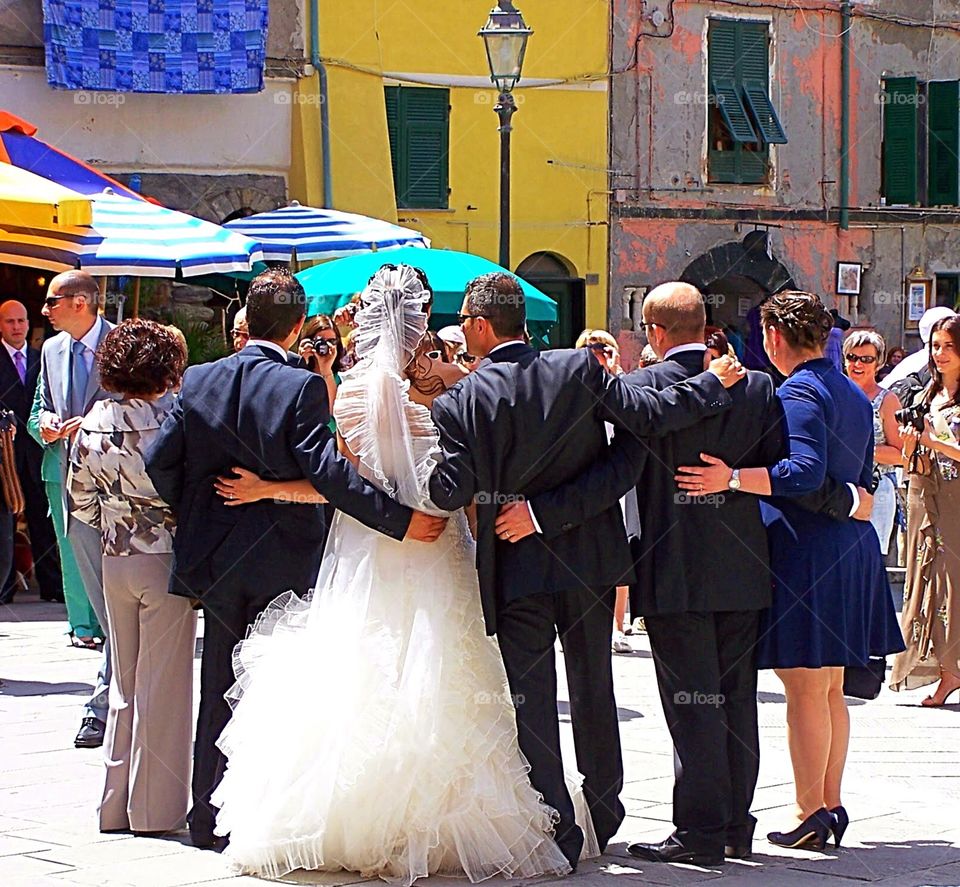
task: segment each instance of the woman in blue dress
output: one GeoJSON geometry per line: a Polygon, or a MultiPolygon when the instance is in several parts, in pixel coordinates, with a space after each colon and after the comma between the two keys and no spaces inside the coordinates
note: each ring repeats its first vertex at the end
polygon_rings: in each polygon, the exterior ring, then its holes
{"type": "MultiPolygon", "coordinates": [[[[774,668],[785,686],[789,746],[794,774],[798,823],[783,832],[771,832],[767,839],[781,846],[822,848],[831,831],[838,847],[848,822],[840,794],[849,737],[849,718],[842,690],[844,666],[864,666],[869,658],[903,650],[903,644],[875,530],[867,520],[840,521],[801,509],[791,498],[818,490],[828,475],[838,481],[871,488],[874,455],[873,419],[870,403],[861,391],[826,359],[823,351],[833,320],[815,294],[787,291],[770,297],[761,307],[764,348],[774,367],[787,377],[777,392],[784,409],[790,455],[769,467],[740,470],[739,491],[769,497],[761,504],[770,544],[773,602],[761,625],[759,668],[774,668]]],[[[679,485],[705,493],[728,491],[733,471],[714,457],[702,455],[707,467],[679,469],[690,478],[679,485]]]]}

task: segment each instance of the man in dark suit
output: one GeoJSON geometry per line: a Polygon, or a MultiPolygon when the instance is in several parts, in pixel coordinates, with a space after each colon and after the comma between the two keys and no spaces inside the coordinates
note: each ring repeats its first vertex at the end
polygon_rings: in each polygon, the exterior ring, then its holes
{"type": "MultiPolygon", "coordinates": [[[[736,468],[774,465],[784,454],[782,411],[769,375],[751,370],[745,383],[731,388],[732,408],[681,430],[645,442],[619,432],[608,455],[577,480],[531,501],[530,507],[547,541],[568,525],[591,521],[596,511],[623,494],[625,483],[636,483],[641,525],[631,612],[644,617],[654,659],[661,699],[675,748],[674,833],[662,843],[629,845],[630,854],[649,860],[720,864],[725,858],[749,856],[755,820],[749,812],[758,775],[757,672],[755,653],[761,611],[771,603],[767,540],[757,497],[736,493],[736,473],[728,494],[707,496],[677,492],[674,474],[679,465],[699,463],[701,452],[715,455],[736,468]]],[[[644,329],[661,362],[630,374],[628,383],[663,390],[703,372],[705,305],[698,291],[686,283],[667,283],[652,290],[643,303],[644,329]]],[[[804,506],[844,518],[856,503],[847,485],[834,483],[809,499],[804,506]]],[[[522,527],[501,519],[499,529],[521,535],[522,527]]]]}
{"type": "Polygon", "coordinates": [[[250,340],[237,354],[187,370],[178,399],[145,460],[147,471],[161,497],[177,511],[170,592],[199,599],[205,616],[200,705],[195,746],[190,832],[195,846],[213,846],[216,810],[209,801],[226,763],[215,743],[231,714],[224,695],[234,681],[231,651],[265,607],[279,594],[291,590],[303,596],[314,584],[321,560],[324,520],[321,506],[264,500],[237,507],[228,506],[215,490],[216,479],[239,466],[276,481],[307,478],[332,505],[390,537],[434,541],[446,522],[405,508],[360,478],[351,465],[337,453],[336,441],[327,427],[329,412],[324,380],[317,375],[288,365],[288,349],[297,339],[303,324],[305,297],[302,287],[288,272],[270,270],[253,280],[246,299],[250,340]]]}
{"type": "MultiPolygon", "coordinates": [[[[433,412],[445,457],[430,479],[431,498],[439,507],[451,510],[477,501],[477,563],[483,609],[488,633],[497,635],[515,705],[520,747],[531,765],[531,783],[560,814],[555,840],[575,869],[583,840],[564,781],[560,751],[553,647],[558,631],[564,648],[578,766],[585,777],[584,789],[601,847],[605,846],[622,822],[622,764],[610,658],[614,588],[631,576],[629,551],[618,504],[614,502],[586,528],[574,528],[553,540],[529,539],[515,546],[498,541],[493,530],[498,504],[533,497],[578,475],[606,450],[605,419],[643,435],[667,432],[723,409],[731,401],[716,374],[708,373],[663,393],[626,385],[604,372],[588,350],[539,353],[523,342],[525,313],[522,289],[513,277],[500,273],[479,277],[468,286],[460,315],[469,353],[486,357],[475,371],[434,401],[433,412]]],[[[722,370],[728,385],[739,379],[738,370],[728,358],[722,370]]]]}
{"type": "MultiPolygon", "coordinates": [[[[4,346],[0,352],[0,408],[14,412],[18,430],[14,444],[16,470],[25,498],[25,516],[28,526],[35,573],[42,600],[63,602],[64,598],[56,538],[41,477],[42,449],[28,434],[26,426],[36,391],[40,370],[40,352],[28,346],[29,321],[26,307],[18,301],[9,300],[0,305],[0,337],[4,346]]],[[[0,596],[0,601],[12,601],[15,591],[15,570],[11,569],[0,596]]],[[[12,531],[9,535],[9,546],[13,545],[12,531]]],[[[5,537],[0,545],[8,544],[5,537]]]]}

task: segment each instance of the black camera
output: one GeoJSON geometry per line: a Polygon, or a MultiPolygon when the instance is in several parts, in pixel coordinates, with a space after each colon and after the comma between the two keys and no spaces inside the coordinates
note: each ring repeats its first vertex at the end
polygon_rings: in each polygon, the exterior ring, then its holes
{"type": "Polygon", "coordinates": [[[334,348],[334,345],[326,339],[322,337],[317,338],[312,340],[308,339],[304,341],[304,344],[313,348],[317,356],[325,357],[329,355],[334,348]]]}
{"type": "Polygon", "coordinates": [[[916,404],[900,409],[895,412],[895,418],[899,425],[905,427],[911,427],[920,432],[924,431],[925,423],[925,418],[927,410],[926,406],[922,404],[916,404]]]}

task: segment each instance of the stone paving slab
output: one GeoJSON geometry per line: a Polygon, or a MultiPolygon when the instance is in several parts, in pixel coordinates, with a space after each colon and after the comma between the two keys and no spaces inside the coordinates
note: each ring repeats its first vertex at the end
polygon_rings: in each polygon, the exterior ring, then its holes
{"type": "MultiPolygon", "coordinates": [[[[918,705],[928,690],[898,695],[885,690],[875,702],[851,705],[852,738],[844,790],[852,821],[841,850],[819,853],[779,849],[763,841],[765,832],[787,825],[793,807],[782,687],[771,672],[760,678],[761,767],[754,809],[759,821],[754,858],[712,868],[650,864],[630,857],[625,850],[629,841],[661,839],[671,831],[672,752],[657,693],[647,639],[632,638],[637,653],[614,657],[625,764],[624,802],[629,816],[603,858],[582,863],[576,875],[567,879],[544,878],[521,882],[521,886],[605,887],[719,882],[725,887],[787,887],[877,884],[886,887],[960,887],[960,704],[933,711],[918,705]]],[[[62,606],[18,598],[17,604],[0,607],[0,883],[0,887],[44,885],[90,885],[94,887],[162,887],[265,884],[263,880],[235,874],[222,856],[190,847],[185,835],[159,839],[99,834],[95,817],[103,779],[101,750],[74,750],[72,743],[99,661],[97,655],[67,645],[62,606]]],[[[299,873],[283,878],[282,883],[337,887],[364,881],[355,873],[299,873]]],[[[560,667],[562,727],[565,751],[572,747],[563,677],[560,667]]],[[[431,877],[422,887],[464,887],[464,880],[431,877]]],[[[506,887],[507,882],[491,878],[488,887],[506,887]]]]}

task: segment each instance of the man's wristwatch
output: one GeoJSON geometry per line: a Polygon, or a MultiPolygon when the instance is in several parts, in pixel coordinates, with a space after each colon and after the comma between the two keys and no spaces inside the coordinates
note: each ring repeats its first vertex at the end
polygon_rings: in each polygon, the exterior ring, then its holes
{"type": "Polygon", "coordinates": [[[741,486],[740,475],[740,469],[733,469],[731,476],[728,482],[728,489],[735,492],[740,490],[741,486]]]}

